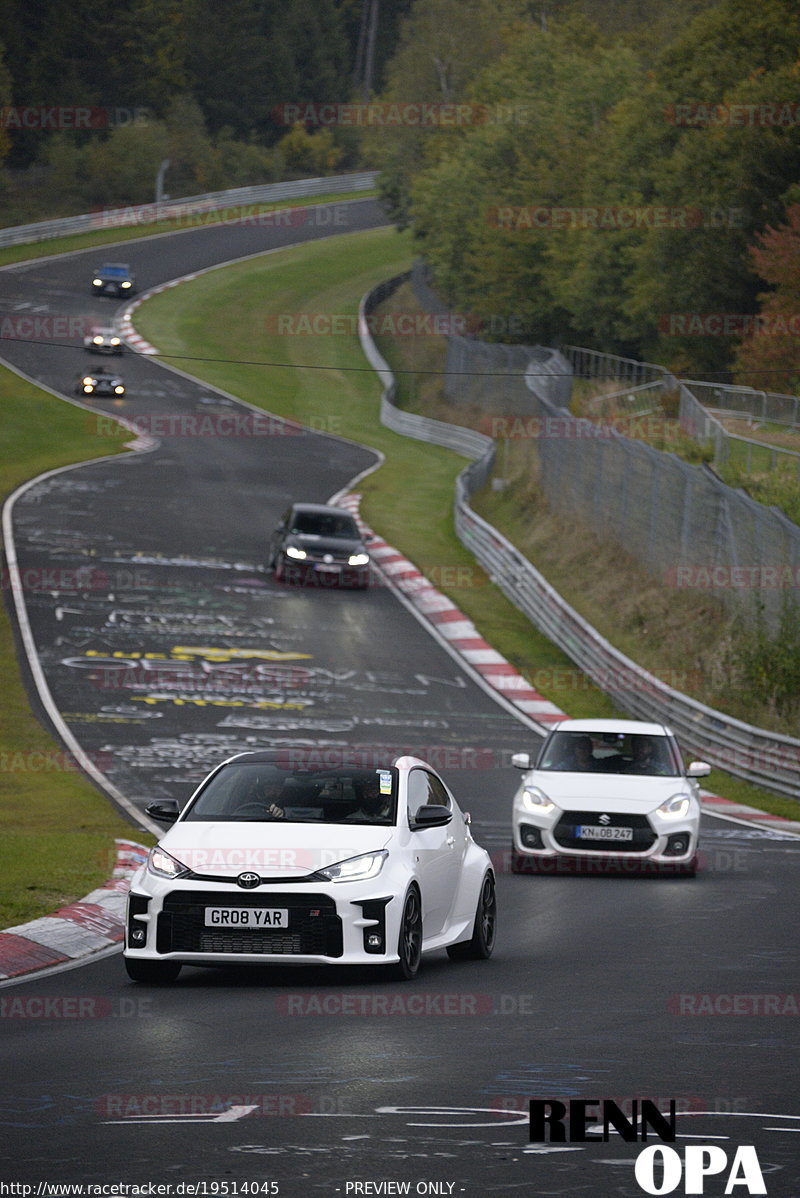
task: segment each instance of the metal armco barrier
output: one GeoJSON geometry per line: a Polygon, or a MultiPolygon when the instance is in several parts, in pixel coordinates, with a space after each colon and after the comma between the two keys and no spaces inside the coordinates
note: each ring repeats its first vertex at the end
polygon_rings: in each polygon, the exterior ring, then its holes
{"type": "Polygon", "coordinates": [[[455,527],[457,535],[508,598],[521,611],[631,717],[665,723],[673,729],[685,749],[729,773],[792,798],[800,799],[800,740],[760,729],[716,711],[672,688],[617,650],[563,600],[547,581],[501,533],[472,510],[468,499],[489,479],[496,450],[493,441],[476,432],[399,410],[395,403],[396,385],[392,371],[375,346],[364,318],[409,275],[400,275],[379,285],[362,298],[359,325],[361,344],[368,359],[382,381],[381,422],[397,432],[452,449],[474,460],[458,475],[455,499],[455,527]]]}
{"type": "Polygon", "coordinates": [[[369,190],[374,187],[378,172],[362,172],[345,175],[297,180],[241,188],[176,199],[155,204],[132,205],[124,208],[104,209],[92,213],[0,229],[0,247],[39,242],[79,233],[126,228],[137,226],[148,227],[159,221],[217,211],[233,206],[254,205],[290,199],[311,198],[315,196],[369,190]]]}

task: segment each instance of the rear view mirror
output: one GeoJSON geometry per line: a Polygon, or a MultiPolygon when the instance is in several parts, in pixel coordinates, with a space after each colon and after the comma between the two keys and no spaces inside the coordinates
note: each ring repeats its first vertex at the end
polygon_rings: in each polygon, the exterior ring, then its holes
{"type": "Polygon", "coordinates": [[[528,770],[532,768],[531,755],[526,752],[519,752],[512,755],[511,763],[515,768],[523,770],[528,770]]]}
{"type": "Polygon", "coordinates": [[[145,812],[154,819],[160,822],[173,824],[177,820],[180,810],[177,801],[173,799],[167,799],[150,804],[145,808],[145,812]]]}
{"type": "Polygon", "coordinates": [[[420,807],[417,812],[414,820],[411,824],[412,831],[430,827],[443,826],[451,822],[453,816],[449,808],[443,805],[435,805],[431,804],[420,807]]]}
{"type": "Polygon", "coordinates": [[[687,768],[687,776],[694,778],[710,775],[712,767],[708,763],[701,761],[692,761],[687,768]]]}

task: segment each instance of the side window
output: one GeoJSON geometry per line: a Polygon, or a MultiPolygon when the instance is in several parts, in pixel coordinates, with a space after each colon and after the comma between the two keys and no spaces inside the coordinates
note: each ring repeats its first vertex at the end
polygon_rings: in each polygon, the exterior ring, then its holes
{"type": "Polygon", "coordinates": [[[423,770],[417,769],[411,771],[408,781],[408,822],[412,824],[420,807],[427,805],[441,805],[451,809],[451,799],[446,789],[439,779],[423,770]]]}
{"type": "Polygon", "coordinates": [[[436,777],[428,774],[429,794],[428,803],[444,806],[451,810],[451,799],[446,789],[440,780],[436,777]]]}
{"type": "Polygon", "coordinates": [[[415,769],[409,773],[407,788],[407,801],[409,825],[413,825],[418,809],[427,803],[429,794],[428,781],[428,776],[424,770],[415,769]]]}

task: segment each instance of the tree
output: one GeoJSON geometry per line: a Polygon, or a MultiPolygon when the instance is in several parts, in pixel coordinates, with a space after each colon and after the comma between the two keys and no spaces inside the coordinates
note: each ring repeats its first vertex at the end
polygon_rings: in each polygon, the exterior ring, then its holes
{"type": "Polygon", "coordinates": [[[596,29],[581,20],[543,30],[533,26],[517,31],[511,48],[477,78],[470,93],[482,101],[491,119],[464,132],[438,162],[420,172],[414,181],[412,211],[417,242],[434,270],[437,284],[451,302],[467,309],[506,319],[511,340],[563,341],[570,330],[569,291],[561,286],[565,260],[584,234],[571,228],[560,231],[560,214],[580,207],[583,198],[585,163],[608,111],[637,79],[635,55],[622,47],[604,47],[596,29]]]}
{"type": "Polygon", "coordinates": [[[758,235],[749,252],[755,271],[773,290],[760,293],[760,330],[744,338],[736,353],[736,381],[759,390],[800,392],[800,201],[789,206],[786,221],[777,227],[768,227],[758,235]]]}
{"type": "MultiPolygon", "coordinates": [[[[12,90],[11,77],[4,60],[4,47],[0,41],[0,110],[11,104],[12,90]]],[[[4,162],[10,147],[10,140],[4,126],[0,123],[0,168],[4,162]]]]}
{"type": "MultiPolygon", "coordinates": [[[[498,57],[507,46],[511,27],[524,8],[523,0],[417,0],[402,26],[398,50],[386,68],[386,85],[378,99],[384,105],[412,106],[425,103],[433,105],[450,104],[468,99],[471,83],[489,63],[498,57]]],[[[436,161],[457,140],[457,131],[451,127],[400,125],[390,128],[380,127],[366,134],[363,150],[368,161],[380,169],[379,193],[393,219],[401,226],[408,224],[411,178],[422,166],[436,161]]]]}

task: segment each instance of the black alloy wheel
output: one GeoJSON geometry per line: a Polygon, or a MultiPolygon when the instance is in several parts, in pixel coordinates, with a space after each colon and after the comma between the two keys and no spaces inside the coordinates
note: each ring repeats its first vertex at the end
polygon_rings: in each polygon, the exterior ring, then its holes
{"type": "Polygon", "coordinates": [[[447,948],[448,955],[452,960],[471,959],[476,960],[489,958],[493,952],[496,936],[496,891],[494,878],[491,873],[487,873],[484,878],[477,906],[471,940],[458,943],[447,948]]]}

